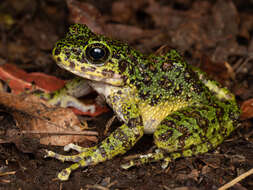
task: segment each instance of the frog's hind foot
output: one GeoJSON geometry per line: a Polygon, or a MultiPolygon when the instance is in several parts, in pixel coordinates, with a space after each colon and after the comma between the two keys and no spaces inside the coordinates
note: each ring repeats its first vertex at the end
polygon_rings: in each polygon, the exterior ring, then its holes
{"type": "Polygon", "coordinates": [[[66,155],[59,154],[49,150],[44,150],[45,152],[44,158],[46,158],[51,157],[49,158],[54,158],[63,162],[79,162],[82,158],[83,156],[84,158],[84,152],[79,154],[70,156],[66,155]]]}

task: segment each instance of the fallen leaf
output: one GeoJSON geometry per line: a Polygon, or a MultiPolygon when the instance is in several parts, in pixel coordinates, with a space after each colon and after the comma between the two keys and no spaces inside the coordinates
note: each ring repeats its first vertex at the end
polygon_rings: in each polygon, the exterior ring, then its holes
{"type": "Polygon", "coordinates": [[[201,63],[200,68],[201,69],[206,72],[209,76],[211,76],[216,80],[222,84],[225,85],[224,83],[228,80],[230,79],[234,79],[234,73],[232,69],[228,63],[223,61],[223,62],[216,61],[212,61],[207,55],[202,55],[201,59],[201,63]]]}
{"type": "MultiPolygon", "coordinates": [[[[37,89],[46,92],[52,92],[61,88],[65,85],[66,81],[64,81],[53,76],[48,75],[43,73],[36,72],[32,73],[28,73],[12,64],[4,64],[0,66],[0,79],[7,82],[9,86],[12,90],[12,93],[17,94],[29,90],[33,90],[37,89]]],[[[74,111],[73,112],[79,115],[86,115],[95,117],[109,110],[106,106],[102,106],[98,105],[95,101],[87,100],[83,100],[85,101],[81,101],[86,105],[90,105],[93,104],[95,108],[95,112],[94,113],[89,111],[85,112],[83,112],[74,108],[70,108],[74,111]]]]}
{"type": "Polygon", "coordinates": [[[88,3],[76,1],[77,0],[67,0],[67,5],[70,13],[69,20],[74,23],[86,24],[92,31],[99,34],[103,34],[103,18],[98,10],[92,5],[88,3]]]}
{"type": "Polygon", "coordinates": [[[248,100],[247,100],[242,103],[241,107],[242,113],[240,118],[243,120],[245,120],[253,117],[253,98],[248,100]]]}
{"type": "Polygon", "coordinates": [[[19,68],[12,64],[4,64],[0,66],[0,79],[7,82],[9,86],[12,90],[12,93],[17,94],[29,89],[38,89],[42,90],[46,92],[49,92],[57,90],[63,87],[66,82],[53,76],[50,76],[43,73],[28,73],[23,70],[19,69],[19,68]]]}
{"type": "Polygon", "coordinates": [[[70,143],[77,142],[83,142],[88,141],[97,142],[96,132],[88,131],[84,131],[84,129],[87,129],[87,123],[85,122],[81,124],[79,120],[75,114],[69,109],[56,107],[49,105],[37,97],[32,95],[18,95],[2,92],[0,92],[0,104],[13,116],[17,123],[17,125],[23,134],[26,134],[27,136],[39,138],[41,144],[63,146],[70,143]]]}

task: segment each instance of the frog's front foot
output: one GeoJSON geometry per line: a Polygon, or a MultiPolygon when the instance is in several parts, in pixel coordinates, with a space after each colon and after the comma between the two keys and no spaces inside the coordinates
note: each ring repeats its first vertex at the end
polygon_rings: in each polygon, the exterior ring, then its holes
{"type": "Polygon", "coordinates": [[[72,171],[78,169],[79,167],[83,167],[91,165],[91,164],[95,162],[91,162],[90,157],[89,155],[92,153],[93,149],[91,148],[82,148],[88,151],[84,152],[71,156],[63,155],[53,152],[54,151],[45,150],[45,154],[44,156],[45,158],[49,157],[57,159],[63,162],[67,161],[76,162],[67,168],[62,170],[57,176],[59,180],[64,181],[68,180],[70,175],[72,171]]]}
{"type": "Polygon", "coordinates": [[[59,173],[58,174],[57,176],[59,180],[60,179],[62,181],[67,181],[68,180],[71,173],[71,170],[67,168],[63,170],[59,173]]]}

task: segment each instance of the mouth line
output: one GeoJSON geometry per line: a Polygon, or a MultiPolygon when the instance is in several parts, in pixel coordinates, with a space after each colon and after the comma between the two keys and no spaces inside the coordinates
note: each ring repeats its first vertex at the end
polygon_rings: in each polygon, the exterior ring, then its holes
{"type": "Polygon", "coordinates": [[[93,69],[81,72],[77,70],[75,70],[69,67],[70,66],[64,66],[66,65],[57,63],[57,65],[61,68],[70,72],[82,78],[87,79],[92,81],[96,81],[113,85],[114,86],[122,86],[123,84],[123,80],[121,76],[117,74],[112,74],[108,72],[107,75],[105,71],[104,73],[99,72],[96,73],[102,76],[98,76],[91,74],[94,73],[92,70],[93,69]]]}

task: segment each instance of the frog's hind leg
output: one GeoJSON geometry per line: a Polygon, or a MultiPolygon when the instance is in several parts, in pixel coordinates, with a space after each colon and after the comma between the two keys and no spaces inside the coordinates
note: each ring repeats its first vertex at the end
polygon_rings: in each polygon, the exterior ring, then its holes
{"type": "Polygon", "coordinates": [[[213,149],[223,142],[224,137],[228,136],[230,132],[234,130],[233,122],[225,119],[226,112],[227,111],[223,112],[223,116],[217,116],[217,114],[220,114],[220,108],[206,105],[207,106],[203,106],[189,107],[175,112],[163,120],[157,128],[154,134],[154,142],[158,148],[155,152],[140,156],[132,160],[127,163],[122,165],[122,168],[127,169],[133,166],[155,161],[164,160],[162,167],[166,167],[169,162],[178,158],[183,157],[189,157],[195,155],[201,154],[213,149]]]}

